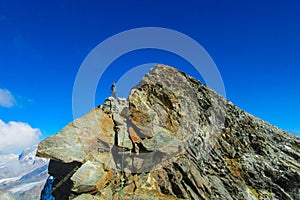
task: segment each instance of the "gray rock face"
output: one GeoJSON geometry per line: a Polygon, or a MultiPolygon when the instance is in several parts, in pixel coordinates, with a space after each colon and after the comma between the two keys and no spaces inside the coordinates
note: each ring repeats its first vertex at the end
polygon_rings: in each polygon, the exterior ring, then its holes
{"type": "Polygon", "coordinates": [[[109,98],[100,106],[81,118],[74,121],[57,134],[46,139],[39,144],[37,155],[51,159],[49,166],[49,173],[56,178],[53,189],[53,195],[58,199],[170,199],[226,199],[230,200],[249,199],[300,199],[300,139],[265,122],[243,111],[195,79],[171,67],[158,65],[146,75],[136,87],[131,90],[128,100],[109,98]]]}

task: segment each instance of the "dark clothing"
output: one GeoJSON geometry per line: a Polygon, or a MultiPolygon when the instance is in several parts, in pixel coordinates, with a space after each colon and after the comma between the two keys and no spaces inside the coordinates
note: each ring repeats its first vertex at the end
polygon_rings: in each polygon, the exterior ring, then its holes
{"type": "Polygon", "coordinates": [[[111,87],[111,91],[112,97],[114,97],[116,100],[116,89],[115,85],[112,85],[111,87]]]}

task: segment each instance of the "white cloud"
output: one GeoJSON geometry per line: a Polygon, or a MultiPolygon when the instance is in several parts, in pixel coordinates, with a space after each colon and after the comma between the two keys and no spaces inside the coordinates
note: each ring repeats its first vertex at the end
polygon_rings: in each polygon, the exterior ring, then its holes
{"type": "Polygon", "coordinates": [[[16,103],[15,99],[9,90],[5,89],[1,89],[0,87],[0,106],[4,107],[9,108],[15,105],[16,103]]]}
{"type": "Polygon", "coordinates": [[[32,128],[29,124],[20,122],[16,122],[12,121],[8,123],[3,122],[0,118],[0,154],[14,153],[18,153],[19,152],[27,147],[37,144],[39,142],[39,138],[41,134],[40,130],[36,128],[32,128]]]}

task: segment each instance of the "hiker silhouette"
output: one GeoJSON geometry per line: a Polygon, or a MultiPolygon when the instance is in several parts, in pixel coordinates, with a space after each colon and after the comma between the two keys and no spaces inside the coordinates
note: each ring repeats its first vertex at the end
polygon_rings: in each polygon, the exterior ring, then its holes
{"type": "Polygon", "coordinates": [[[112,83],[111,88],[111,92],[112,98],[113,96],[116,100],[116,84],[114,83],[112,83]]]}

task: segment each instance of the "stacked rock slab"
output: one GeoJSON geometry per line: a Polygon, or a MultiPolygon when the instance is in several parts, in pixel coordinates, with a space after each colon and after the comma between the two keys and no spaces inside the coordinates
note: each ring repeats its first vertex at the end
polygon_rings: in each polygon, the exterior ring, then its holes
{"type": "Polygon", "coordinates": [[[141,199],[208,199],[300,199],[300,139],[265,122],[243,111],[195,79],[171,67],[158,65],[145,75],[139,84],[131,90],[128,100],[109,98],[102,105],[80,118],[73,121],[60,132],[53,136],[47,138],[39,144],[37,155],[51,159],[48,170],[50,175],[54,176],[53,195],[58,199],[141,199]]]}

